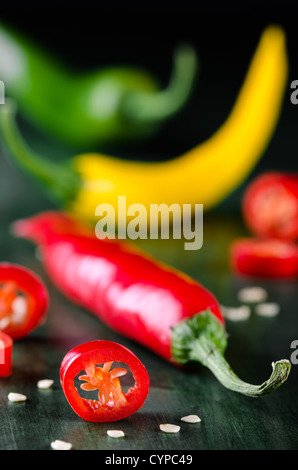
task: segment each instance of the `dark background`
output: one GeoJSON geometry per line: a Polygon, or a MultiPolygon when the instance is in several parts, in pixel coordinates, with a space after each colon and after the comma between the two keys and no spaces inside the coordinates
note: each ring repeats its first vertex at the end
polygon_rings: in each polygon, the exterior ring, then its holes
{"type": "Polygon", "coordinates": [[[80,72],[116,64],[139,65],[158,78],[161,84],[166,86],[170,75],[174,47],[181,42],[189,42],[196,48],[200,63],[198,79],[191,99],[180,113],[168,121],[159,134],[153,140],[123,149],[116,148],[117,153],[131,158],[162,159],[175,156],[209,137],[225,120],[234,103],[263,29],[270,23],[278,23],[286,29],[290,66],[289,83],[282,116],[272,144],[260,164],[258,170],[270,167],[292,170],[297,160],[298,144],[295,140],[298,108],[290,102],[290,82],[298,78],[297,21],[298,8],[286,3],[278,9],[272,4],[271,9],[263,3],[257,7],[220,8],[215,5],[213,9],[202,8],[168,9],[160,7],[146,9],[122,8],[112,1],[109,8],[29,8],[1,9],[0,17],[35,40],[60,61],[80,72]]]}
{"type": "MultiPolygon", "coordinates": [[[[239,200],[246,185],[255,175],[267,169],[297,171],[298,141],[297,133],[298,119],[298,106],[293,105],[290,100],[292,80],[298,79],[298,44],[297,23],[298,7],[290,2],[282,2],[282,6],[250,3],[235,7],[225,3],[224,7],[211,2],[209,7],[199,5],[196,9],[183,1],[184,9],[151,4],[142,8],[124,7],[115,2],[109,2],[109,6],[86,8],[67,8],[61,4],[57,8],[53,2],[51,8],[13,8],[1,10],[1,18],[38,42],[40,46],[77,72],[83,72],[97,68],[120,64],[143,67],[160,81],[161,86],[166,86],[171,72],[173,49],[181,42],[191,43],[196,49],[199,59],[199,72],[196,84],[191,98],[181,112],[167,121],[158,134],[151,140],[113,148],[93,148],[99,151],[107,151],[124,158],[154,160],[173,158],[208,138],[226,119],[235,101],[263,29],[271,23],[281,24],[286,31],[290,68],[283,110],[278,127],[267,150],[247,180],[218,207],[220,211],[239,210],[239,200]]],[[[61,146],[61,153],[66,149],[61,146]]]]}

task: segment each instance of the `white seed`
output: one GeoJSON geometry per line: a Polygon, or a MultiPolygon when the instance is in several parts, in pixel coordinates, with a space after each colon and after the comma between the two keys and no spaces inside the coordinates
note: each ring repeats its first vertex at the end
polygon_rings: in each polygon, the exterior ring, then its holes
{"type": "Polygon", "coordinates": [[[0,330],[4,330],[10,323],[10,318],[8,317],[3,317],[0,321],[0,330]]]}
{"type": "Polygon", "coordinates": [[[198,417],[200,416],[194,415],[187,415],[189,416],[185,416],[181,418],[181,422],[182,421],[189,423],[196,423],[201,421],[202,420],[198,417]]]}
{"type": "Polygon", "coordinates": [[[56,440],[51,443],[51,447],[55,450],[70,450],[72,448],[72,444],[71,443],[60,440],[56,440]]]}
{"type": "Polygon", "coordinates": [[[258,315],[262,316],[271,317],[275,316],[279,313],[280,309],[280,306],[276,303],[272,303],[264,303],[258,304],[255,308],[255,313],[258,315]]]}
{"type": "Polygon", "coordinates": [[[48,389],[53,385],[54,381],[50,379],[42,379],[37,382],[37,387],[40,389],[48,389]]]}
{"type": "Polygon", "coordinates": [[[249,318],[251,313],[251,309],[248,306],[245,305],[238,307],[227,307],[221,306],[221,310],[222,314],[226,319],[234,321],[240,321],[245,320],[249,318]]]}
{"type": "Polygon", "coordinates": [[[125,436],[124,432],[120,430],[108,430],[107,433],[110,437],[114,438],[118,438],[123,437],[125,436]]]}
{"type": "Polygon", "coordinates": [[[246,287],[239,290],[238,295],[238,300],[241,302],[254,303],[261,302],[267,299],[268,295],[267,291],[263,288],[261,287],[255,286],[253,287],[246,287]]]}
{"type": "Polygon", "coordinates": [[[27,313],[27,302],[25,298],[21,296],[17,296],[14,300],[11,305],[13,313],[12,314],[12,319],[14,323],[22,323],[27,313]]]}
{"type": "Polygon", "coordinates": [[[24,394],[11,392],[11,393],[8,394],[8,397],[9,401],[14,402],[20,402],[25,401],[27,400],[27,396],[25,395],[24,394]]]}
{"type": "Polygon", "coordinates": [[[162,432],[169,433],[176,433],[180,431],[180,426],[175,425],[171,424],[160,424],[159,427],[162,432]]]}

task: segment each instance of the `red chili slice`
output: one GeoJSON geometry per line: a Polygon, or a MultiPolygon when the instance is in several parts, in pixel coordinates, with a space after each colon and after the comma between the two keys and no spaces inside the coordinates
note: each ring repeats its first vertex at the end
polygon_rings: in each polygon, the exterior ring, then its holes
{"type": "Polygon", "coordinates": [[[233,270],[240,274],[254,277],[269,278],[295,278],[298,274],[298,247],[292,242],[275,239],[241,239],[234,241],[231,247],[231,262],[233,270]]]}
{"type": "Polygon", "coordinates": [[[127,348],[114,342],[98,340],[82,344],[69,351],[63,359],[60,370],[60,380],[65,396],[75,413],[85,420],[92,422],[110,422],[119,420],[129,416],[141,408],[149,392],[149,377],[145,367],[135,355],[127,348]],[[113,367],[113,362],[124,363],[130,370],[136,383],[128,389],[127,393],[123,393],[119,378],[129,370],[125,367],[113,367]],[[97,389],[98,393],[96,399],[88,399],[81,396],[75,384],[75,378],[83,382],[80,387],[83,390],[91,392],[97,389]]]}
{"type": "Polygon", "coordinates": [[[248,227],[254,234],[271,238],[279,238],[293,240],[298,239],[298,174],[288,174],[276,172],[268,172],[256,178],[248,187],[244,195],[243,202],[243,217],[248,227]]]}
{"type": "Polygon", "coordinates": [[[12,369],[12,355],[13,341],[11,337],[1,331],[0,332],[0,377],[6,377],[10,375],[11,375],[12,369]]]}
{"type": "Polygon", "coordinates": [[[44,319],[48,305],[48,293],[46,288],[40,278],[30,270],[18,265],[7,263],[0,263],[0,330],[6,333],[14,339],[23,337],[29,333],[39,325],[44,319]]]}

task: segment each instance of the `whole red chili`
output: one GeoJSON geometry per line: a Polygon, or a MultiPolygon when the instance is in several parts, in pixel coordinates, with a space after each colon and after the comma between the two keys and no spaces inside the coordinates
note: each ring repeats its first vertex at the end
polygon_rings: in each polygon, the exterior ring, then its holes
{"type": "Polygon", "coordinates": [[[149,391],[149,377],[145,367],[131,351],[122,345],[109,341],[93,341],[79,345],[69,351],[63,359],[60,370],[60,381],[65,395],[72,408],[82,419],[93,422],[112,422],[128,417],[142,407],[149,391]],[[124,394],[119,378],[127,373],[129,369],[133,376],[134,383],[124,394]],[[81,396],[78,391],[79,387],[87,393],[96,391],[96,395],[93,399],[81,396]],[[77,388],[75,382],[76,377],[81,381],[81,385],[77,388]],[[122,367],[114,366],[114,362],[121,363],[122,367]]]}
{"type": "Polygon", "coordinates": [[[65,215],[53,212],[43,214],[14,223],[14,234],[33,240],[39,247],[44,266],[49,276],[56,285],[68,298],[94,313],[104,322],[116,331],[146,346],[164,358],[176,364],[182,364],[197,361],[209,368],[223,385],[232,390],[254,397],[270,393],[287,379],[291,365],[287,359],[273,363],[273,370],[269,379],[261,385],[252,385],[242,381],[233,372],[224,357],[227,341],[223,318],[217,301],[213,295],[199,283],[185,274],[157,261],[150,256],[139,251],[129,243],[113,239],[98,240],[92,232],[88,235],[85,227],[65,215]]]}
{"type": "Polygon", "coordinates": [[[249,229],[256,235],[269,238],[279,238],[293,240],[298,239],[298,173],[267,172],[260,175],[251,182],[245,192],[243,200],[243,217],[249,229]]]}
{"type": "Polygon", "coordinates": [[[45,318],[47,311],[49,300],[48,291],[41,279],[32,271],[22,266],[5,262],[0,263],[0,329],[14,339],[24,337],[40,325],[45,318]]]}

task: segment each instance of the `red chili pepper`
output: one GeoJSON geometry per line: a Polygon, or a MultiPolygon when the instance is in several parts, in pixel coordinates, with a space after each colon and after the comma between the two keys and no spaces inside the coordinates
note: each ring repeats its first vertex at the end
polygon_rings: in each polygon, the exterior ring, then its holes
{"type": "Polygon", "coordinates": [[[11,375],[12,369],[12,355],[13,341],[11,337],[4,333],[5,332],[0,331],[0,377],[6,377],[10,375],[11,375]]]}
{"type": "Polygon", "coordinates": [[[234,241],[231,246],[231,259],[232,269],[237,273],[248,276],[263,278],[274,278],[278,279],[285,278],[295,278],[298,274],[298,248],[295,243],[278,239],[259,239],[248,238],[244,239],[239,239],[234,241]]]}
{"type": "Polygon", "coordinates": [[[254,234],[261,236],[294,240],[298,239],[298,174],[292,174],[276,172],[268,172],[256,178],[248,187],[244,195],[243,202],[243,215],[247,225],[254,234]]]}
{"type": "Polygon", "coordinates": [[[65,395],[72,408],[82,419],[93,422],[110,422],[119,420],[127,417],[134,413],[142,407],[149,392],[149,377],[145,367],[131,351],[122,345],[109,341],[93,341],[77,346],[67,353],[62,362],[60,372],[60,380],[65,395]],[[128,372],[127,366],[131,372],[135,382],[126,393],[123,392],[119,378],[128,372]],[[75,383],[76,378],[83,382],[79,388],[88,392],[96,391],[96,397],[88,399],[80,395],[75,383]],[[113,362],[124,363],[120,366],[113,367],[113,362]]]}
{"type": "Polygon", "coordinates": [[[14,234],[34,240],[38,244],[45,269],[54,283],[69,298],[92,312],[117,332],[137,341],[151,349],[164,358],[176,364],[198,361],[210,369],[222,384],[228,388],[252,396],[259,396],[270,392],[279,386],[288,376],[291,366],[288,360],[277,361],[274,365],[272,374],[268,380],[259,386],[246,383],[239,379],[232,371],[224,356],[227,343],[224,321],[216,298],[199,283],[185,274],[161,263],[139,251],[132,245],[121,240],[98,240],[92,232],[87,236],[85,227],[58,213],[45,213],[14,223],[14,234]]]}
{"type": "Polygon", "coordinates": [[[46,287],[38,276],[30,270],[22,266],[2,262],[0,265],[0,329],[14,339],[20,338],[28,334],[34,329],[41,324],[45,317],[48,305],[48,293],[46,287]]]}

